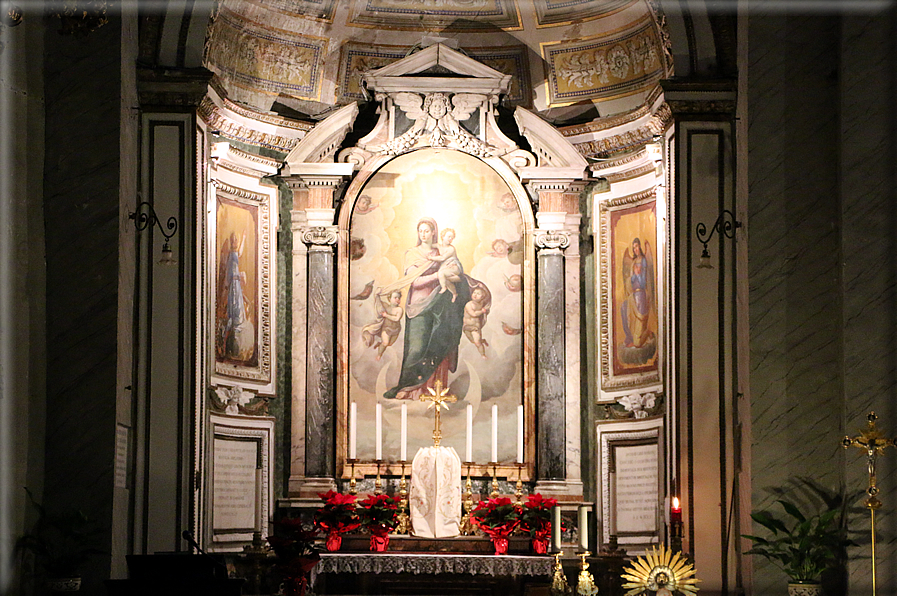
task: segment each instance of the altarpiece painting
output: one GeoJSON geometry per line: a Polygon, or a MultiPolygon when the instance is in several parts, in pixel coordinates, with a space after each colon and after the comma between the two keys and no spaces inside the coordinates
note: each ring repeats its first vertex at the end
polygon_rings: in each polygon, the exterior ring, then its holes
{"type": "MultiPolygon", "coordinates": [[[[401,404],[407,404],[408,459],[420,448],[432,445],[433,415],[419,397],[440,380],[459,400],[442,414],[442,445],[454,447],[463,458],[465,451],[467,405],[472,409],[472,460],[490,462],[491,406],[498,406],[499,461],[513,462],[516,454],[517,411],[524,398],[525,279],[530,279],[526,230],[533,218],[524,218],[519,203],[508,183],[483,161],[464,153],[443,149],[423,149],[396,157],[371,176],[354,200],[349,228],[348,283],[348,401],[357,405],[359,421],[373,421],[377,403],[383,411],[383,460],[399,461],[401,404]]],[[[357,457],[363,461],[375,459],[375,425],[359,424],[357,435],[357,457]]]]}

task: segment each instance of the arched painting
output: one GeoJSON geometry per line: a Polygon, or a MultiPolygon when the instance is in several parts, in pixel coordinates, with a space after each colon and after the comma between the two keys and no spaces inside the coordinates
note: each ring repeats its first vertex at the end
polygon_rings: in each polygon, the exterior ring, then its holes
{"type": "Polygon", "coordinates": [[[376,405],[382,407],[382,459],[390,463],[401,460],[401,410],[405,403],[407,415],[407,459],[411,460],[419,448],[433,445],[433,409],[418,399],[439,381],[459,400],[441,412],[442,445],[455,448],[462,460],[467,460],[468,406],[472,417],[471,459],[482,464],[492,460],[492,410],[497,406],[498,462],[514,462],[517,456],[518,408],[524,401],[524,368],[525,220],[516,197],[504,179],[484,162],[464,153],[443,149],[423,149],[397,157],[373,174],[354,197],[349,225],[348,266],[348,403],[357,408],[356,457],[367,462],[376,456],[376,405]]]}

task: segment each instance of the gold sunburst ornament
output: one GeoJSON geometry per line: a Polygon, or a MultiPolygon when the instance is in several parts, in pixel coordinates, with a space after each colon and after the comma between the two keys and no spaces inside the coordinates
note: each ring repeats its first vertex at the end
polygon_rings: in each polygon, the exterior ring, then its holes
{"type": "Polygon", "coordinates": [[[670,596],[676,592],[688,595],[694,596],[699,589],[694,585],[701,580],[694,577],[695,571],[693,565],[687,561],[679,552],[673,552],[662,545],[658,548],[653,546],[643,557],[638,558],[632,562],[632,567],[624,568],[622,578],[629,581],[621,586],[628,591],[625,596],[634,596],[650,591],[655,592],[659,596],[670,596]]]}

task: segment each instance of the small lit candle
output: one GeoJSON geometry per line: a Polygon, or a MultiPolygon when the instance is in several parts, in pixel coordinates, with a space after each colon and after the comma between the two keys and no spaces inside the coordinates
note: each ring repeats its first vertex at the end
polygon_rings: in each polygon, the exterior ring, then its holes
{"type": "Polygon", "coordinates": [[[382,405],[378,403],[375,410],[375,460],[382,460],[382,405]]]}
{"type": "Polygon", "coordinates": [[[672,501],[671,514],[671,521],[675,523],[682,521],[682,510],[680,502],[678,497],[673,497],[672,501]]]}
{"type": "Polygon", "coordinates": [[[582,550],[588,550],[589,545],[588,538],[588,519],[589,505],[580,505],[578,512],[579,538],[579,545],[582,550]]]}
{"type": "Polygon", "coordinates": [[[356,449],[357,447],[357,403],[353,401],[350,405],[349,434],[349,459],[356,459],[357,453],[356,449]]]}
{"type": "Polygon", "coordinates": [[[473,414],[472,405],[468,404],[466,407],[466,427],[467,431],[466,436],[466,462],[472,462],[472,428],[473,414]]]}
{"type": "Polygon", "coordinates": [[[400,458],[403,462],[407,460],[407,404],[402,402],[401,407],[401,449],[400,458]]]}
{"type": "Polygon", "coordinates": [[[496,403],[492,407],[492,439],[491,462],[498,462],[498,407],[496,403]]]}
{"type": "Polygon", "coordinates": [[[517,412],[517,453],[517,463],[524,463],[524,414],[523,405],[518,405],[517,412]]]}

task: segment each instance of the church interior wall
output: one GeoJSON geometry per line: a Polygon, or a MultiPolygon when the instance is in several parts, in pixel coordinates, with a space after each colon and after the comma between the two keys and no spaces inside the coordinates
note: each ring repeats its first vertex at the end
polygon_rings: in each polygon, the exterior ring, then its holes
{"type": "MultiPolygon", "coordinates": [[[[797,477],[810,476],[829,489],[864,487],[868,476],[860,451],[841,449],[839,438],[857,433],[872,409],[888,435],[897,417],[893,393],[897,384],[894,245],[897,232],[893,138],[897,59],[894,10],[870,17],[752,16],[749,23],[747,103],[749,107],[747,221],[734,242],[748,244],[748,266],[737,273],[749,286],[751,434],[743,440],[750,442],[753,495],[747,509],[771,506],[775,489],[797,477]]],[[[136,123],[127,121],[122,66],[133,49],[121,40],[123,22],[117,18],[86,38],[60,37],[33,20],[15,29],[3,29],[5,67],[14,64],[15,115],[24,118],[26,135],[16,139],[14,205],[16,274],[26,272],[13,287],[17,328],[12,358],[19,372],[12,384],[20,395],[3,414],[5,425],[17,425],[13,482],[4,484],[15,511],[11,532],[19,534],[31,520],[21,486],[28,485],[48,506],[79,505],[101,523],[103,540],[115,547],[111,575],[123,576],[122,560],[133,530],[127,489],[114,488],[116,425],[131,426],[127,349],[128,293],[134,290],[123,262],[146,255],[121,237],[136,237],[126,212],[128,201],[136,202],[126,172],[137,172],[136,123]],[[7,62],[9,53],[25,51],[31,56],[7,62]],[[25,68],[42,59],[43,69],[25,68]]],[[[281,192],[277,251],[276,358],[279,365],[295,361],[290,337],[298,332],[291,302],[298,287],[289,283],[296,261],[289,231],[291,197],[281,192]]],[[[285,445],[287,435],[297,436],[304,403],[295,398],[301,374],[287,366],[277,366],[270,412],[275,419],[275,443],[285,445]]],[[[897,505],[897,466],[893,452],[879,459],[878,478],[885,506],[878,520],[880,562],[897,558],[897,517],[887,511],[897,505]]],[[[591,446],[601,406],[593,402],[596,342],[588,309],[583,309],[580,331],[583,363],[581,432],[591,446]]],[[[868,517],[860,511],[853,526],[863,547],[850,552],[850,593],[869,592],[868,517]]],[[[300,440],[276,455],[273,495],[287,495],[290,470],[303,447],[300,440]]],[[[784,577],[758,558],[752,558],[754,595],[780,592],[784,577]]],[[[717,354],[710,354],[696,371],[704,394],[714,395],[717,354]]],[[[583,304],[595,303],[592,271],[598,256],[583,250],[583,304]]],[[[594,453],[582,453],[584,495],[598,492],[594,453]]],[[[692,319],[699,338],[718,338],[715,317],[692,319]]],[[[879,588],[897,586],[897,569],[878,566],[879,588]]],[[[109,577],[109,557],[98,557],[85,576],[109,577]]],[[[710,490],[699,489],[698,498],[715,505],[719,482],[713,471],[710,490]]],[[[715,215],[709,203],[700,205],[708,225],[715,215]]],[[[712,292],[702,298],[715,314],[717,296],[712,292]]],[[[686,28],[678,16],[670,17],[670,29],[686,28]]],[[[687,225],[679,229],[680,241],[694,233],[687,225]]],[[[98,584],[84,587],[88,593],[101,593],[98,584]]]]}
{"type": "MultiPolygon", "coordinates": [[[[894,70],[894,11],[879,16],[752,16],[749,25],[749,253],[753,508],[771,507],[775,488],[785,486],[796,477],[810,477],[832,492],[843,484],[849,491],[865,488],[868,477],[862,452],[841,449],[839,437],[857,435],[871,409],[880,416],[880,426],[889,437],[894,426],[895,353],[894,182],[894,70]]],[[[885,506],[877,517],[879,563],[895,558],[894,531],[895,462],[886,456],[878,460],[878,480],[885,506]]],[[[850,520],[855,540],[864,546],[850,550],[850,593],[865,593],[871,589],[868,514],[860,510],[850,520]]],[[[754,590],[759,594],[772,592],[782,576],[762,560],[754,560],[754,590]]],[[[896,575],[893,566],[878,565],[878,585],[892,593],[896,575]]]]}

